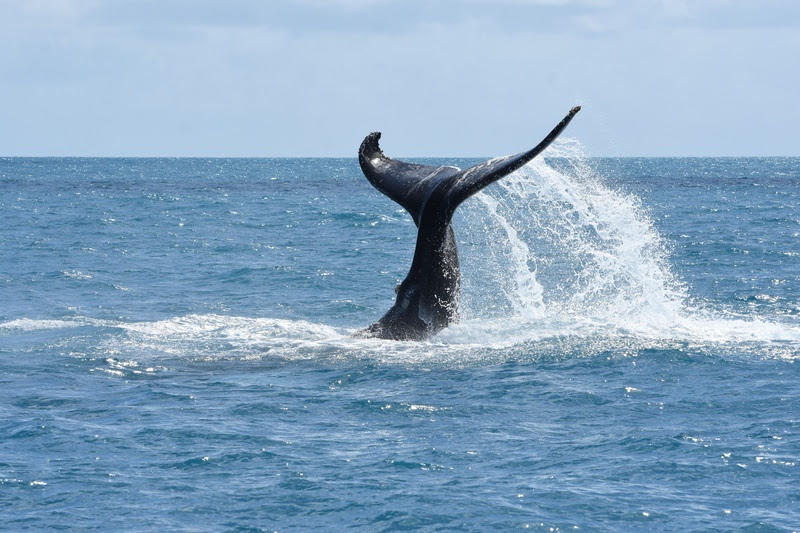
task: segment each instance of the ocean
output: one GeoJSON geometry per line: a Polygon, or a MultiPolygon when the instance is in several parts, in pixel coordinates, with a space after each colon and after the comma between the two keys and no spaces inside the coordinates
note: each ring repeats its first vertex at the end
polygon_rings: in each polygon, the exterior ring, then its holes
{"type": "MultiPolygon", "coordinates": [[[[246,159],[0,158],[0,529],[10,531],[404,531],[800,531],[800,158],[593,158],[568,139],[462,205],[453,220],[464,274],[460,321],[423,343],[353,338],[353,333],[378,319],[393,303],[394,289],[410,266],[416,232],[410,216],[368,184],[355,159],[246,159]]],[[[481,160],[441,158],[417,161],[466,167],[481,160]]]]}

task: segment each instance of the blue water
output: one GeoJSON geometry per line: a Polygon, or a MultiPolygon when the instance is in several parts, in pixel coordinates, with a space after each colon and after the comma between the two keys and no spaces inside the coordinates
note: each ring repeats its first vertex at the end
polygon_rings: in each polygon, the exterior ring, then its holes
{"type": "MultiPolygon", "coordinates": [[[[410,217],[369,185],[353,159],[0,159],[0,530],[45,530],[356,530],[713,531],[799,531],[800,515],[800,159],[591,159],[575,143],[563,142],[531,164],[464,204],[454,220],[465,275],[461,322],[422,344],[350,338],[353,332],[382,316],[410,263],[415,233],[410,217]]],[[[473,160],[426,161],[466,166],[473,160]]]]}

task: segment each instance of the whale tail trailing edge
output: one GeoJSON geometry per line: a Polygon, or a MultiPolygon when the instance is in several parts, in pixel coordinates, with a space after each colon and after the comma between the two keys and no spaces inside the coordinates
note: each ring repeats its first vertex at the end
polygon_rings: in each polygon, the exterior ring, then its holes
{"type": "Polygon", "coordinates": [[[450,166],[430,166],[404,162],[392,159],[385,156],[379,146],[380,132],[373,132],[364,139],[359,150],[359,163],[364,173],[373,186],[406,209],[418,226],[423,207],[434,189],[444,184],[446,190],[443,198],[448,204],[450,215],[462,202],[485,187],[522,167],[546,149],[564,130],[581,107],[576,105],[540,143],[530,150],[515,155],[493,159],[463,170],[450,166]]]}

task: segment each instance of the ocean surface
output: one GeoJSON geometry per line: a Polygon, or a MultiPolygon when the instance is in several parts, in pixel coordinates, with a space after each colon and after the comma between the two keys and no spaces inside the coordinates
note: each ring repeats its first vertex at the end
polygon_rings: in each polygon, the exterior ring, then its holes
{"type": "MultiPolygon", "coordinates": [[[[409,268],[416,230],[408,214],[368,184],[354,159],[182,159],[0,158],[0,530],[39,531],[404,531],[800,531],[800,158],[591,159],[575,141],[567,141],[462,205],[454,221],[464,274],[461,321],[424,343],[355,339],[351,334],[379,318],[393,303],[394,288],[409,268]]],[[[480,160],[438,159],[419,162],[467,166],[480,160]]]]}

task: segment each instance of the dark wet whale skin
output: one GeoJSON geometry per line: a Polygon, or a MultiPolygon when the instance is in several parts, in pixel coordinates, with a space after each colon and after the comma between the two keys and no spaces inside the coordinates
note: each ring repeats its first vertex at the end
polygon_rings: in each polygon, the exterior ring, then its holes
{"type": "Polygon", "coordinates": [[[464,170],[447,166],[435,167],[397,161],[385,156],[379,146],[380,132],[373,132],[364,139],[359,150],[359,163],[366,177],[376,188],[401,205],[410,213],[418,229],[415,251],[409,272],[398,288],[395,303],[380,320],[356,334],[360,336],[399,340],[424,340],[457,320],[460,291],[460,270],[455,236],[451,222],[455,210],[462,202],[488,185],[517,170],[538,155],[563,132],[580,107],[574,107],[550,133],[533,149],[516,155],[493,159],[464,170]]]}

